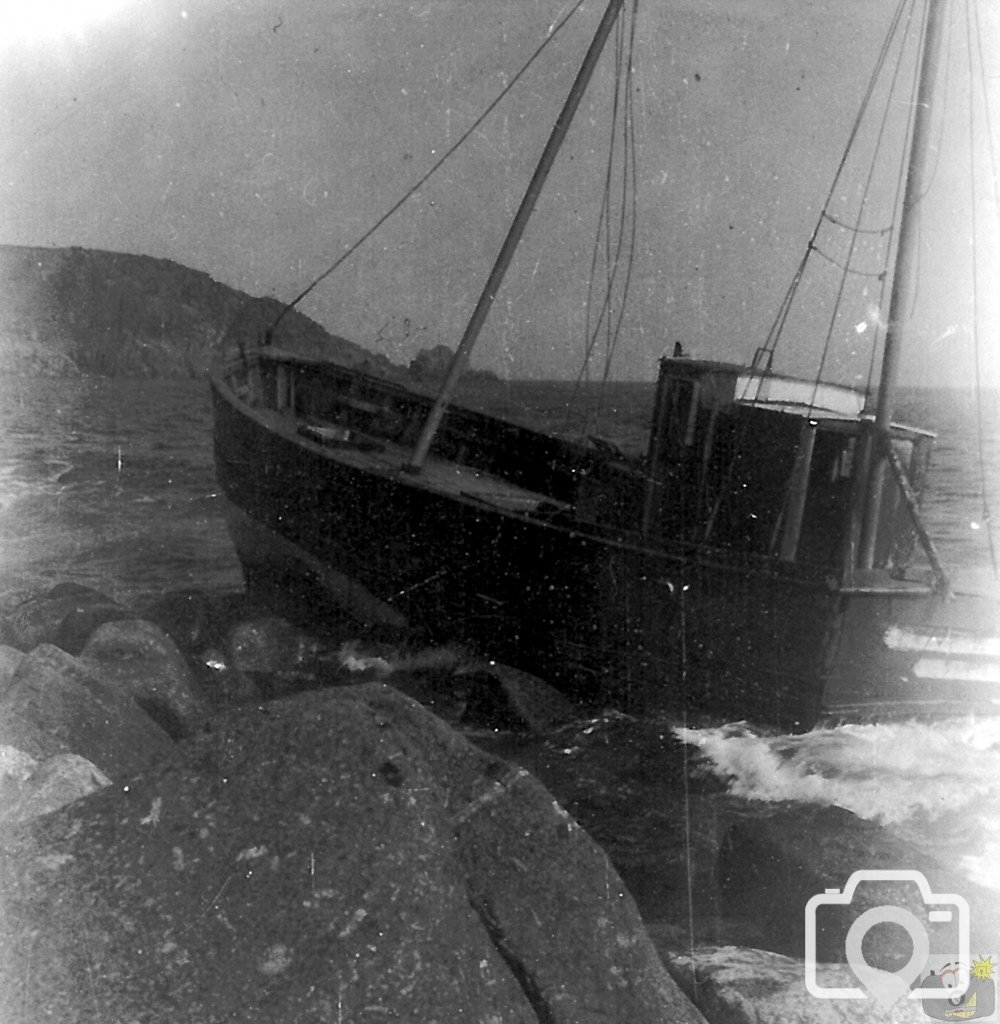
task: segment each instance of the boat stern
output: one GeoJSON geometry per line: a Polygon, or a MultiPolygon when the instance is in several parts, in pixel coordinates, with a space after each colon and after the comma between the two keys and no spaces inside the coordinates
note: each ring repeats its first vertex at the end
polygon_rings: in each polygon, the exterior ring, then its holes
{"type": "Polygon", "coordinates": [[[824,717],[829,722],[868,720],[957,717],[972,714],[1000,714],[1000,592],[958,587],[943,595],[932,588],[886,580],[882,585],[867,583],[845,590],[840,635],[833,656],[825,690],[824,717]]]}

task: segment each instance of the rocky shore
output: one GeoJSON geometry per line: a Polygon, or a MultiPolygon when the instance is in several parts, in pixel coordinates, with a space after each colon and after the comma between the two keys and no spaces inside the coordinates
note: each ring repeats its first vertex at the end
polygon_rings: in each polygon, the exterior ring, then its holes
{"type": "MultiPolygon", "coordinates": [[[[997,928],[991,900],[879,827],[840,811],[784,806],[751,813],[701,773],[690,749],[662,734],[655,765],[620,748],[622,781],[656,772],[663,803],[649,842],[630,850],[615,837],[614,817],[638,813],[625,782],[613,792],[588,785],[587,750],[614,743],[622,716],[588,718],[537,679],[449,651],[345,642],[345,635],[315,635],[239,595],[172,594],[132,609],[72,583],[39,594],[9,596],[0,612],[0,1018],[5,1022],[68,1021],[588,1021],[766,1022],[927,1020],[914,1004],[884,1010],[870,1000],[819,1000],[805,992],[801,921],[808,896],[842,884],[857,865],[920,868],[978,905],[973,940],[992,950],[997,928]]],[[[854,983],[842,960],[847,917],[834,915],[819,933],[821,983],[829,989],[854,983]]],[[[896,932],[871,930],[867,962],[893,970],[910,955],[896,932]]],[[[873,898],[908,907],[914,896],[896,891],[873,898]]]]}

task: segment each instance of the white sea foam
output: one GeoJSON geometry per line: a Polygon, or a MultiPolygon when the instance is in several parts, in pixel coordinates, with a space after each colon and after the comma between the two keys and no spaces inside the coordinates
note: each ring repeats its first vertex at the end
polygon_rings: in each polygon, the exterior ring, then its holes
{"type": "Polygon", "coordinates": [[[379,652],[364,649],[360,642],[350,641],[343,645],[338,653],[337,658],[341,666],[352,672],[372,672],[379,676],[387,676],[396,672],[415,671],[430,669],[448,670],[457,667],[463,656],[460,651],[446,647],[436,647],[408,652],[393,651],[379,652]]]}
{"type": "Polygon", "coordinates": [[[26,479],[21,467],[14,464],[0,465],[0,511],[11,512],[17,502],[26,497],[30,497],[40,493],[56,493],[59,485],[53,480],[43,479],[26,479]]]}
{"type": "Polygon", "coordinates": [[[843,807],[865,818],[887,823],[905,821],[919,811],[931,818],[988,800],[1000,799],[996,782],[1000,772],[1000,718],[975,721],[951,721],[939,724],[913,722],[872,725],[845,725],[798,735],[761,736],[745,725],[705,729],[676,729],[678,737],[701,750],[713,772],[729,779],[733,794],[764,801],[800,801],[843,807]]]}
{"type": "Polygon", "coordinates": [[[676,728],[677,737],[701,750],[706,770],[728,780],[731,793],[747,799],[771,802],[795,801],[844,808],[866,819],[911,830],[950,833],[960,830],[970,840],[968,851],[958,858],[964,870],[979,883],[1000,889],[996,868],[1000,855],[1000,718],[863,725],[845,725],[798,735],[760,735],[744,724],[702,729],[676,728]]]}

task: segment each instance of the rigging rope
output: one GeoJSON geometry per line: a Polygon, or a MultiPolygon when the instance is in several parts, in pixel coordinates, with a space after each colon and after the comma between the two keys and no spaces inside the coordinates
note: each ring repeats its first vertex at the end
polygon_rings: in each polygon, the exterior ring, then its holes
{"type": "Polygon", "coordinates": [[[567,430],[571,410],[577,399],[582,381],[589,376],[590,363],[603,328],[605,340],[605,358],[597,404],[585,419],[582,434],[587,436],[600,413],[605,389],[623,324],[635,258],[637,211],[637,160],[634,124],[633,78],[639,0],[633,0],[627,47],[624,28],[619,23],[615,59],[615,72],[608,154],[602,197],[592,253],[586,308],[584,357],[567,408],[567,430]],[[610,226],[612,218],[611,197],[615,182],[615,155],[619,144],[622,151],[622,163],[617,228],[613,244],[610,226]],[[594,293],[602,242],[604,246],[604,293],[595,323],[593,319],[594,293]],[[620,267],[624,260],[625,270],[618,297],[617,309],[612,305],[620,267]]]}
{"type": "Polygon", "coordinates": [[[615,146],[619,118],[621,49],[623,37],[622,23],[618,22],[616,39],[614,88],[610,126],[610,142],[602,198],[594,241],[588,283],[588,293],[586,305],[585,338],[585,355],[581,375],[589,373],[589,361],[610,300],[612,283],[617,266],[612,269],[611,239],[605,225],[610,221],[610,196],[613,179],[615,146]],[[605,295],[596,326],[591,329],[594,288],[598,270],[598,262],[602,238],[605,245],[605,295]]]}
{"type": "MultiPolygon", "coordinates": [[[[856,141],[868,107],[889,54],[891,43],[895,37],[907,5],[908,0],[898,0],[887,32],[880,49],[858,113],[849,132],[848,139],[821,209],[825,211],[829,209],[839,182],[844,172],[849,156],[856,141]]],[[[766,357],[769,366],[793,307],[795,298],[809,262],[810,254],[816,243],[824,219],[822,213],[817,220],[802,257],[782,300],[764,343],[760,348],[754,360],[755,365],[760,357],[766,357]]],[[[746,399],[748,391],[741,398],[746,399]]]]}
{"type": "MultiPolygon", "coordinates": [[[[943,142],[946,122],[944,112],[947,108],[949,89],[951,78],[946,72],[938,106],[941,114],[937,128],[937,141],[933,149],[934,156],[933,163],[929,165],[929,172],[926,177],[926,182],[922,182],[923,187],[919,195],[920,201],[927,195],[937,176],[941,156],[944,150],[943,142]]],[[[946,36],[943,48],[945,52],[950,52],[952,32],[952,19],[949,19],[946,25],[946,36]]],[[[954,13],[953,7],[950,13],[954,13]]]]}
{"type": "Polygon", "coordinates": [[[822,210],[820,216],[824,219],[845,230],[852,231],[859,234],[883,235],[891,233],[892,229],[892,225],[880,228],[864,228],[857,225],[851,225],[835,217],[827,210],[822,210]]]}
{"type": "MultiPolygon", "coordinates": [[[[903,57],[912,24],[913,10],[911,6],[888,88],[888,97],[883,109],[855,224],[859,226],[865,215],[871,195],[871,189],[884,139],[893,95],[899,80],[903,57]]],[[[844,263],[835,301],[814,383],[810,406],[814,404],[833,339],[837,311],[841,308],[850,265],[859,237],[857,230],[852,230],[847,257],[844,263]]],[[[878,308],[884,308],[885,287],[892,240],[897,232],[894,223],[889,232],[890,243],[883,252],[883,271],[878,277],[881,283],[878,308]]],[[[906,147],[902,147],[896,179],[897,183],[893,209],[898,211],[905,181],[906,147]]],[[[914,66],[906,138],[911,136],[920,68],[914,66]]],[[[873,331],[871,350],[872,355],[869,367],[869,388],[873,373],[878,331],[873,331]]],[[[887,39],[885,50],[898,28],[898,22],[887,39]]],[[[920,36],[922,40],[926,29],[926,9],[920,36]]]]}
{"type": "MultiPolygon", "coordinates": [[[[813,246],[812,252],[843,271],[844,275],[850,275],[873,278],[880,281],[884,279],[886,273],[885,269],[878,271],[866,271],[856,269],[850,266],[848,261],[841,261],[829,255],[817,246],[813,246]]],[[[826,353],[826,348],[824,348],[824,357],[826,353]]],[[[857,232],[852,231],[852,234],[857,234],[857,232]]]]}
{"type": "Polygon", "coordinates": [[[266,333],[270,335],[285,316],[289,312],[340,266],[359,248],[422,187],[467,140],[511,91],[517,83],[583,4],[584,0],[578,0],[567,14],[551,28],[549,33],[511,80],[461,136],[424,175],[330,266],[283,308],[266,333]]]}
{"type": "MultiPolygon", "coordinates": [[[[880,48],[859,109],[813,230],[792,280],[783,298],[764,344],[756,352],[753,362],[755,370],[763,360],[765,370],[770,368],[779,341],[795,304],[795,300],[813,252],[826,256],[816,247],[819,233],[829,210],[866,117],[867,112],[907,11],[905,26],[899,48],[900,56],[894,67],[889,92],[894,92],[913,19],[913,7],[910,0],[899,0],[880,48]]],[[[747,420],[740,420],[724,480],[717,493],[703,530],[701,542],[708,543],[723,501],[731,486],[748,426],[747,420]]],[[[820,368],[814,381],[811,403],[815,402],[838,308],[846,278],[845,272],[841,277],[838,294],[825,343],[820,368]]],[[[853,250],[868,201],[872,175],[876,160],[873,156],[859,211],[854,226],[849,228],[852,238],[848,261],[853,250]]],[[[749,373],[737,401],[746,402],[754,385],[754,375],[749,373]]],[[[876,156],[884,135],[889,106],[887,101],[877,136],[876,156]]],[[[888,275],[882,274],[879,303],[881,309],[888,275]]],[[[914,108],[911,101],[907,134],[909,138],[914,108]]],[[[892,209],[899,208],[899,185],[892,209]]],[[[874,361],[875,344],[873,338],[872,357],[874,361]]],[[[885,254],[891,249],[891,238],[885,254]]],[[[889,227],[890,237],[895,228],[889,227]]]]}
{"type": "MultiPolygon", "coordinates": [[[[983,518],[994,577],[1000,576],[993,532],[993,522],[988,496],[982,399],[981,356],[978,331],[979,311],[978,307],[977,204],[975,181],[975,97],[973,59],[972,20],[968,0],[965,6],[970,92],[969,117],[970,181],[972,224],[971,246],[972,250],[972,310],[971,333],[973,349],[979,472],[983,506],[983,518]]],[[[978,57],[978,83],[983,98],[984,116],[990,160],[995,208],[1000,214],[1000,198],[992,130],[987,99],[986,80],[977,7],[975,11],[975,50],[978,57]]]]}
{"type": "MultiPolygon", "coordinates": [[[[636,240],[637,206],[637,164],[635,142],[632,78],[633,74],[638,0],[633,0],[631,28],[626,63],[624,87],[625,95],[624,111],[625,115],[623,142],[625,169],[623,174],[619,239],[625,231],[626,203],[630,206],[628,220],[628,243],[625,276],[619,301],[617,317],[613,331],[609,328],[601,391],[595,415],[598,415],[622,328],[634,264],[636,240]]],[[[617,273],[618,258],[616,254],[615,269],[617,273]]]]}

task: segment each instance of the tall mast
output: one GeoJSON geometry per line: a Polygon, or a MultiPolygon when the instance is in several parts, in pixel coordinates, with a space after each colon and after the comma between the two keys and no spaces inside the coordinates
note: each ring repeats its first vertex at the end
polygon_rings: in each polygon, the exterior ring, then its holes
{"type": "Polygon", "coordinates": [[[625,0],[610,0],[560,113],[496,260],[450,365],[448,373],[435,402],[425,422],[409,463],[405,468],[409,473],[419,473],[453,393],[468,363],[471,353],[532,213],[536,202],[561,146],[605,44],[625,0]]]}
{"type": "Polygon", "coordinates": [[[893,415],[901,354],[910,324],[907,309],[917,282],[919,233],[917,229],[917,210],[925,188],[925,169],[929,166],[933,142],[931,121],[934,112],[935,86],[943,56],[944,28],[947,0],[927,0],[928,5],[910,153],[908,162],[896,261],[891,293],[872,437],[869,442],[876,447],[870,456],[870,468],[865,497],[859,563],[861,568],[871,568],[874,562],[882,488],[886,459],[881,450],[889,441],[889,431],[893,415]]]}

